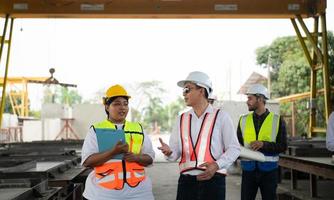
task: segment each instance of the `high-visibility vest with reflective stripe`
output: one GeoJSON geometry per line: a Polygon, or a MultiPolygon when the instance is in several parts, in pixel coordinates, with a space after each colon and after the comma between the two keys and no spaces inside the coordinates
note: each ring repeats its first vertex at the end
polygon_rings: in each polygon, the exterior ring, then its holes
{"type": "MultiPolygon", "coordinates": [[[[182,147],[182,155],[181,159],[179,163],[179,168],[181,173],[191,170],[197,169],[202,170],[206,169],[198,166],[206,162],[210,163],[216,160],[212,155],[211,150],[211,143],[212,135],[219,109],[214,109],[214,113],[206,113],[203,120],[197,140],[196,145],[193,144],[191,136],[191,121],[192,115],[189,113],[183,113],[180,118],[180,132],[182,147]]],[[[226,174],[226,169],[221,169],[216,172],[226,174]]]]}
{"type": "MultiPolygon", "coordinates": [[[[102,187],[109,189],[114,189],[118,190],[123,189],[125,183],[132,187],[136,187],[139,183],[145,179],[145,174],[144,167],[134,162],[127,162],[123,160],[115,159],[111,159],[100,166],[95,167],[95,175],[97,179],[98,184],[102,187]]],[[[142,127],[139,123],[131,122],[126,121],[123,129],[125,134],[125,138],[126,142],[129,146],[129,152],[136,154],[140,153],[144,138],[142,127]]],[[[108,120],[105,120],[101,122],[93,125],[93,126],[98,138],[98,134],[105,131],[110,130],[110,134],[117,129],[116,125],[108,120]]]]}
{"type": "MultiPolygon", "coordinates": [[[[256,137],[256,133],[254,125],[253,116],[253,111],[251,113],[241,116],[240,121],[240,126],[244,142],[244,146],[248,146],[252,142],[257,140],[261,141],[274,142],[276,141],[278,131],[280,116],[271,112],[268,115],[262,124],[258,135],[258,139],[256,137]]],[[[264,153],[266,161],[264,162],[260,162],[242,159],[241,164],[242,169],[248,171],[252,171],[256,169],[256,164],[260,170],[265,171],[269,171],[274,169],[278,167],[278,158],[279,158],[278,154],[274,154],[264,153]]]]}

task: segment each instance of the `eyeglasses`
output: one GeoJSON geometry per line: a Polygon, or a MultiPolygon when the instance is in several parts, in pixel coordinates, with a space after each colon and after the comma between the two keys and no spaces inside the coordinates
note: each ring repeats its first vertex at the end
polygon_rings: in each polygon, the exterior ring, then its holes
{"type": "Polygon", "coordinates": [[[194,87],[195,88],[186,87],[184,88],[183,89],[183,94],[187,94],[191,92],[193,89],[198,89],[194,87]]]}

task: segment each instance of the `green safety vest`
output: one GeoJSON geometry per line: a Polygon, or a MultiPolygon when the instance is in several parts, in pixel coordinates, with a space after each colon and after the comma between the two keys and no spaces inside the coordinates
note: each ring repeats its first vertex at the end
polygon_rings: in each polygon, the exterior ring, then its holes
{"type": "MultiPolygon", "coordinates": [[[[256,133],[254,125],[253,116],[253,112],[243,115],[242,115],[239,122],[244,142],[244,146],[248,146],[252,142],[257,140],[262,141],[271,142],[275,142],[278,132],[280,116],[271,112],[270,112],[264,121],[259,131],[258,138],[256,138],[256,133]]],[[[248,171],[254,171],[257,165],[260,170],[269,171],[278,167],[278,154],[274,154],[264,153],[266,160],[265,162],[261,162],[248,160],[242,160],[241,165],[242,169],[248,171]]]]}
{"type": "MultiPolygon", "coordinates": [[[[129,151],[136,154],[139,154],[143,143],[144,137],[142,127],[139,123],[126,121],[123,129],[125,134],[125,138],[126,142],[129,146],[129,151]]],[[[98,134],[100,130],[101,131],[106,131],[104,130],[109,129],[112,131],[117,129],[116,125],[108,120],[104,120],[104,121],[94,124],[93,126],[95,130],[96,134],[98,134]]]]}

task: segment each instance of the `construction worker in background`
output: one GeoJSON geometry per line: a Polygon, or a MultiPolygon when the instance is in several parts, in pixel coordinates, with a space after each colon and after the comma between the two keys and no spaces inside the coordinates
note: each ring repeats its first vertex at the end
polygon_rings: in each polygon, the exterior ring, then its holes
{"type": "Polygon", "coordinates": [[[189,111],[182,113],[177,119],[168,145],[160,138],[161,147],[158,147],[169,161],[175,161],[181,157],[179,164],[180,176],[178,181],[177,196],[177,200],[225,200],[225,181],[226,169],[238,158],[240,151],[240,146],[237,139],[232,121],[229,115],[223,111],[212,107],[208,102],[208,95],[212,90],[212,84],[207,74],[197,71],[190,73],[186,79],[178,82],[177,85],[183,88],[183,94],[186,105],[192,107],[189,111]]]}
{"type": "Polygon", "coordinates": [[[248,99],[247,102],[248,110],[251,112],[240,117],[237,133],[240,144],[253,150],[262,152],[265,156],[265,161],[261,162],[252,160],[241,160],[242,175],[241,194],[241,200],[255,200],[258,188],[260,188],[261,194],[263,200],[272,200],[276,199],[276,192],[278,180],[278,165],[279,153],[284,152],[287,148],[287,140],[286,129],[284,121],[279,115],[269,111],[266,107],[266,102],[269,98],[267,90],[262,84],[253,84],[248,90],[246,94],[248,99]]]}
{"type": "Polygon", "coordinates": [[[211,92],[208,97],[208,100],[209,104],[214,105],[215,101],[217,101],[217,96],[215,95],[211,92]]]}
{"type": "Polygon", "coordinates": [[[107,117],[104,121],[96,123],[92,125],[84,141],[82,149],[82,165],[85,167],[94,168],[87,178],[83,196],[88,199],[101,200],[122,200],[126,199],[147,200],[153,200],[152,187],[151,180],[145,174],[144,167],[152,164],[155,155],[150,138],[144,132],[140,123],[127,121],[126,118],[129,110],[128,101],[130,97],[125,89],[119,85],[112,85],[106,92],[106,96],[103,100],[107,117]],[[116,136],[124,136],[124,139],[117,139],[112,148],[110,145],[116,136]]]}
{"type": "MultiPolygon", "coordinates": [[[[334,110],[330,115],[328,120],[326,136],[326,146],[328,150],[334,152],[334,110]]],[[[334,160],[334,157],[333,158],[334,160]]]]}

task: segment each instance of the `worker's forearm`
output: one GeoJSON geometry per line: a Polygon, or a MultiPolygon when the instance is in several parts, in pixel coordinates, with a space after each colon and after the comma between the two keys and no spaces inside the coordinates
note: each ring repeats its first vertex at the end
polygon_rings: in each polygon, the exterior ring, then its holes
{"type": "Polygon", "coordinates": [[[145,154],[140,154],[139,156],[138,154],[138,159],[137,163],[143,166],[147,166],[152,164],[153,162],[153,160],[149,155],[145,154]]]}
{"type": "Polygon", "coordinates": [[[84,161],[83,166],[88,167],[94,167],[99,166],[111,159],[112,157],[116,155],[113,150],[110,150],[99,153],[95,153],[91,155],[84,161]]]}
{"type": "Polygon", "coordinates": [[[284,151],[287,149],[287,145],[286,143],[282,143],[268,142],[264,142],[263,141],[264,145],[262,149],[264,152],[269,153],[274,153],[274,154],[286,152],[284,151]]]}

